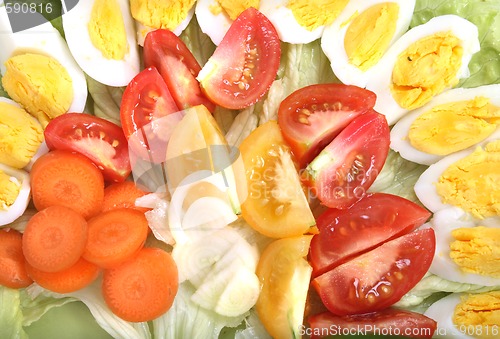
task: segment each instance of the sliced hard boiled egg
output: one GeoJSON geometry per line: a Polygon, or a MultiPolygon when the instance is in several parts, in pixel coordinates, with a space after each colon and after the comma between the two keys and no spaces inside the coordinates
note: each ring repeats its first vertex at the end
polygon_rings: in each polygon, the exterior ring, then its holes
{"type": "Polygon", "coordinates": [[[391,132],[391,148],[400,154],[405,159],[422,164],[431,165],[445,156],[462,150],[475,145],[488,137],[497,130],[500,123],[500,84],[495,84],[471,88],[458,88],[447,91],[435,97],[426,105],[409,113],[396,123],[391,132]]]}
{"type": "Polygon", "coordinates": [[[472,55],[480,49],[477,27],[467,20],[455,15],[445,15],[432,18],[426,23],[412,28],[403,35],[390,47],[375,68],[365,87],[377,94],[377,101],[374,109],[387,116],[388,124],[392,125],[409,111],[423,106],[435,96],[457,85],[460,79],[469,76],[468,65],[472,55]]]}
{"type": "Polygon", "coordinates": [[[429,271],[447,280],[462,283],[474,284],[484,286],[500,286],[500,268],[497,263],[500,258],[500,223],[498,219],[492,218],[485,220],[480,220],[473,218],[461,209],[456,207],[451,207],[436,212],[428,224],[435,230],[436,238],[436,249],[434,258],[429,271]]]}
{"type": "Polygon", "coordinates": [[[15,169],[0,163],[0,226],[8,225],[22,215],[26,209],[30,200],[30,182],[28,173],[23,170],[15,169]]]}
{"type": "Polygon", "coordinates": [[[196,4],[195,13],[199,24],[202,31],[207,34],[215,45],[219,45],[232,23],[243,11],[250,7],[258,9],[260,0],[198,0],[196,4]]]}
{"type": "Polygon", "coordinates": [[[424,171],[415,184],[414,189],[417,196],[424,206],[434,213],[440,210],[453,206],[458,207],[477,219],[494,218],[499,218],[500,210],[500,131],[498,131],[474,148],[458,152],[447,156],[437,162],[424,171]]]}
{"type": "Polygon", "coordinates": [[[135,35],[134,22],[129,11],[129,2],[125,0],[95,0],[93,1],[81,1],[70,11],[63,16],[63,26],[67,42],[70,50],[78,64],[90,77],[103,84],[116,87],[126,86],[140,70],[140,60],[135,35]]]}
{"type": "Polygon", "coordinates": [[[378,63],[388,48],[392,44],[407,31],[412,17],[415,4],[415,0],[410,1],[394,0],[389,1],[383,0],[354,0],[349,2],[345,8],[333,23],[325,27],[321,40],[321,48],[330,61],[332,69],[339,80],[345,84],[354,85],[364,87],[367,83],[374,65],[378,63]]]}
{"type": "Polygon", "coordinates": [[[263,13],[272,23],[275,27],[281,40],[292,44],[307,43],[320,38],[326,25],[332,23],[347,5],[348,0],[323,0],[319,1],[297,0],[277,0],[275,1],[261,1],[259,11],[263,13]]]}
{"type": "Polygon", "coordinates": [[[473,339],[498,338],[500,331],[499,319],[500,317],[500,291],[491,291],[487,292],[470,294],[464,293],[453,293],[439,300],[430,306],[424,314],[438,323],[438,329],[434,338],[450,338],[473,339]]]}
{"type": "Polygon", "coordinates": [[[130,0],[130,11],[137,24],[137,43],[142,46],[148,32],[158,29],[168,29],[177,35],[181,34],[183,30],[187,27],[194,14],[196,0],[167,1],[161,0],[130,0]]]}
{"type": "Polygon", "coordinates": [[[38,119],[45,126],[53,118],[68,111],[77,112],[83,112],[87,97],[87,86],[84,74],[73,58],[66,43],[59,33],[49,22],[20,32],[13,33],[9,21],[5,7],[0,7],[0,46],[0,68],[2,75],[2,84],[7,93],[27,111],[38,119]]]}

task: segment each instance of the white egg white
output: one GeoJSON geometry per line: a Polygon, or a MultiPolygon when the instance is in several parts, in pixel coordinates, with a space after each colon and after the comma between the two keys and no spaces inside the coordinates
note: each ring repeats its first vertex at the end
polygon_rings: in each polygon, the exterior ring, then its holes
{"type": "MultiPolygon", "coordinates": [[[[60,34],[49,22],[20,32],[13,33],[9,23],[8,16],[5,7],[0,7],[0,46],[0,70],[2,74],[5,74],[6,69],[4,64],[6,60],[15,55],[26,53],[37,53],[51,57],[58,61],[66,70],[72,79],[73,92],[74,96],[73,101],[68,111],[75,112],[83,112],[86,102],[88,93],[87,88],[87,83],[83,72],[75,61],[68,48],[68,46],[60,34]]],[[[32,14],[37,16],[37,13],[32,14]]]]}
{"type": "Polygon", "coordinates": [[[473,100],[475,97],[482,96],[490,99],[490,103],[500,108],[500,84],[494,84],[492,85],[487,85],[474,88],[458,88],[449,90],[435,97],[427,104],[422,107],[408,113],[395,124],[391,131],[391,142],[390,147],[404,158],[413,162],[426,165],[430,165],[445,157],[443,156],[424,152],[417,149],[412,146],[408,137],[409,131],[412,124],[419,116],[432,109],[436,106],[461,101],[473,100]]]}
{"type": "Polygon", "coordinates": [[[95,47],[90,38],[89,32],[87,27],[91,17],[93,1],[79,1],[77,5],[70,11],[63,16],[63,27],[67,43],[71,52],[78,64],[84,71],[88,75],[95,80],[106,85],[115,87],[126,86],[140,70],[140,59],[135,36],[135,30],[134,21],[130,13],[129,4],[128,0],[118,0],[124,23],[128,46],[128,52],[122,60],[108,59],[104,57],[101,51],[95,47]]]}
{"type": "Polygon", "coordinates": [[[435,302],[429,307],[424,314],[426,316],[436,321],[438,328],[433,338],[452,338],[473,339],[476,338],[466,335],[464,329],[455,326],[452,320],[452,316],[457,305],[460,303],[462,294],[458,293],[453,293],[435,302]]]}
{"type": "Polygon", "coordinates": [[[366,85],[366,88],[374,92],[377,96],[375,110],[385,115],[390,126],[394,124],[409,110],[400,106],[393,97],[390,88],[392,81],[392,72],[399,55],[407,49],[412,44],[424,38],[440,32],[450,32],[455,36],[461,40],[463,51],[461,66],[457,73],[457,78],[460,79],[469,76],[468,64],[473,54],[480,50],[477,27],[469,21],[456,15],[441,15],[433,18],[424,24],[414,27],[401,36],[388,50],[373,70],[372,75],[366,85]]]}
{"type": "Polygon", "coordinates": [[[227,14],[224,10],[219,13],[215,15],[212,11],[211,8],[218,5],[217,0],[198,0],[196,4],[195,12],[200,28],[203,33],[207,34],[215,45],[219,45],[222,40],[224,36],[227,32],[233,21],[227,14]]]}
{"type": "Polygon", "coordinates": [[[260,4],[259,11],[263,13],[271,22],[275,28],[281,41],[294,44],[307,43],[311,42],[321,37],[325,26],[319,26],[313,30],[309,30],[298,23],[293,14],[292,10],[287,7],[288,1],[286,0],[276,0],[274,1],[261,1],[260,4]]]}
{"type": "Polygon", "coordinates": [[[496,278],[462,271],[460,267],[450,258],[450,244],[454,239],[451,234],[454,229],[475,227],[480,225],[489,227],[500,228],[500,218],[490,218],[481,221],[472,217],[461,209],[456,207],[450,207],[436,212],[429,223],[434,230],[436,235],[436,247],[434,259],[428,271],[450,281],[487,286],[495,286],[500,285],[500,278],[496,278]]]}
{"type": "Polygon", "coordinates": [[[390,1],[378,0],[351,0],[333,23],[325,27],[324,31],[321,38],[321,46],[323,51],[330,61],[333,72],[342,83],[361,87],[365,87],[372,73],[373,67],[365,71],[350,63],[344,45],[345,36],[351,22],[355,17],[376,4],[381,3],[393,2],[399,4],[399,15],[396,24],[396,29],[389,45],[393,43],[407,31],[412,17],[415,4],[415,0],[408,1],[406,0],[394,0],[390,1]]]}
{"type": "MultiPolygon", "coordinates": [[[[441,198],[437,192],[435,184],[437,183],[442,173],[450,166],[461,159],[469,155],[474,151],[475,147],[470,147],[468,149],[448,155],[430,166],[423,172],[415,184],[414,189],[416,195],[422,204],[433,213],[452,206],[450,204],[446,204],[441,201],[441,198]]],[[[476,146],[484,146],[489,142],[495,140],[500,139],[500,130],[497,131],[476,146]]]]}
{"type": "Polygon", "coordinates": [[[13,178],[20,184],[20,190],[18,195],[14,203],[9,207],[6,210],[0,209],[0,226],[6,225],[14,221],[23,214],[29,204],[31,191],[29,175],[26,171],[12,168],[9,166],[0,163],[0,171],[1,171],[13,178]]]}

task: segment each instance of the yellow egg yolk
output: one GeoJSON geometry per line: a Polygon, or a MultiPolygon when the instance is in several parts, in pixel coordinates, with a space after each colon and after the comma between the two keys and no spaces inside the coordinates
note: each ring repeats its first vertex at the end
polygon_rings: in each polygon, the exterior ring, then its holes
{"type": "Polygon", "coordinates": [[[0,102],[0,163],[19,169],[25,167],[29,162],[37,151],[44,139],[42,127],[38,121],[23,109],[4,102],[0,102]]]}
{"type": "Polygon", "coordinates": [[[21,104],[25,110],[34,116],[39,120],[44,128],[51,119],[63,114],[67,112],[73,100],[73,90],[72,81],[66,69],[55,59],[44,55],[27,53],[9,58],[5,63],[6,71],[2,79],[2,85],[10,97],[15,101],[21,104]]]}
{"type": "Polygon", "coordinates": [[[296,21],[302,26],[308,30],[312,31],[318,27],[332,23],[338,16],[348,3],[348,0],[338,0],[334,1],[330,0],[320,0],[316,1],[302,0],[290,0],[286,6],[291,10],[296,21]]]}
{"type": "Polygon", "coordinates": [[[498,327],[500,323],[500,291],[491,291],[491,292],[472,294],[462,298],[461,302],[456,306],[452,318],[452,320],[456,327],[463,329],[462,333],[469,333],[480,338],[498,338],[498,327]]]}
{"type": "Polygon", "coordinates": [[[133,18],[146,26],[156,28],[163,28],[173,30],[186,18],[189,11],[194,5],[196,1],[194,0],[184,0],[180,1],[168,0],[130,0],[130,8],[133,18]]]}
{"type": "Polygon", "coordinates": [[[500,278],[500,228],[490,228],[482,226],[468,228],[460,228],[456,229],[451,232],[452,236],[455,240],[450,243],[450,256],[457,265],[465,272],[500,278]]]}
{"type": "Polygon", "coordinates": [[[231,20],[235,20],[243,11],[251,7],[258,9],[260,4],[260,0],[217,0],[217,4],[210,6],[210,10],[212,14],[216,15],[222,12],[224,12],[228,15],[231,20]]]}
{"type": "Polygon", "coordinates": [[[123,16],[122,16],[119,3],[115,0],[96,0],[92,6],[91,17],[88,26],[89,35],[92,43],[96,48],[100,50],[104,57],[108,59],[122,60],[128,52],[129,47],[128,45],[123,16]]]}
{"type": "Polygon", "coordinates": [[[496,130],[498,121],[500,117],[500,108],[491,104],[488,98],[482,97],[477,97],[471,100],[454,102],[437,106],[419,116],[412,124],[409,131],[408,138],[412,146],[423,152],[439,155],[445,155],[462,150],[474,145],[488,137],[496,130]]]}
{"type": "Polygon", "coordinates": [[[10,176],[0,170],[0,210],[6,210],[13,205],[17,198],[19,194],[21,185],[16,178],[10,176]]]}
{"type": "Polygon", "coordinates": [[[486,144],[485,148],[478,147],[473,153],[456,162],[447,168],[439,178],[436,187],[437,192],[441,198],[442,202],[457,206],[479,218],[481,218],[500,215],[500,140],[486,144]]]}
{"type": "Polygon", "coordinates": [[[457,74],[462,62],[463,49],[460,44],[462,41],[450,33],[438,33],[422,39],[412,44],[403,52],[399,55],[392,72],[391,92],[396,102],[402,107],[411,110],[422,106],[433,98],[432,97],[457,84],[458,82],[457,74]]]}
{"type": "Polygon", "coordinates": [[[369,8],[360,14],[355,16],[346,31],[344,39],[344,47],[350,63],[362,70],[365,71],[378,62],[387,49],[394,34],[399,13],[399,5],[396,3],[380,3],[369,8]]]}

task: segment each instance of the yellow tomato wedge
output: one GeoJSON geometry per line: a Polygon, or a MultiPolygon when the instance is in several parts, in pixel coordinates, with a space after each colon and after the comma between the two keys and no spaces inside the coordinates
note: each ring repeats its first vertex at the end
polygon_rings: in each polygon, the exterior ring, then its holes
{"type": "Polygon", "coordinates": [[[273,338],[278,339],[301,338],[300,331],[302,325],[312,269],[306,258],[308,254],[312,235],[305,235],[296,237],[284,238],[276,240],[266,247],[259,260],[256,271],[262,286],[260,295],[255,307],[258,315],[265,328],[273,338]]]}
{"type": "Polygon", "coordinates": [[[252,228],[269,237],[278,238],[301,235],[310,232],[316,233],[315,220],[310,208],[290,153],[290,149],[282,137],[281,131],[276,121],[270,121],[256,128],[242,143],[240,149],[245,169],[248,188],[248,197],[242,205],[242,215],[252,228]]]}

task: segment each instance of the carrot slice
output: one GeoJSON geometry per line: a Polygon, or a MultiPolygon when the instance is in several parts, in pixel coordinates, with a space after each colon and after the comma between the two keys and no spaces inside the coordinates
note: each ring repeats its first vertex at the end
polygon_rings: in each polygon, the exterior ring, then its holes
{"type": "Polygon", "coordinates": [[[46,272],[35,268],[28,263],[26,265],[27,271],[29,275],[37,284],[46,289],[58,293],[67,293],[79,290],[91,284],[98,276],[100,272],[100,268],[96,265],[87,261],[81,257],[74,265],[64,270],[57,272],[46,272]]]}
{"type": "Polygon", "coordinates": [[[146,241],[149,229],[147,220],[144,214],[136,210],[127,208],[120,208],[101,213],[88,221],[88,240],[83,255],[85,259],[103,268],[110,268],[122,263],[140,250],[146,241]]]}
{"type": "Polygon", "coordinates": [[[118,208],[133,208],[138,210],[144,213],[150,209],[146,208],[138,207],[134,204],[136,199],[143,196],[147,194],[146,192],[137,187],[135,183],[131,181],[125,181],[123,182],[115,183],[110,185],[105,188],[104,193],[104,199],[102,211],[106,211],[118,208]]]}
{"type": "Polygon", "coordinates": [[[26,259],[30,265],[40,270],[48,272],[57,272],[68,268],[72,266],[79,260],[83,253],[86,245],[88,234],[87,221],[79,214],[70,208],[62,206],[51,206],[37,213],[27,222],[23,237],[23,252],[26,259]]]}
{"type": "Polygon", "coordinates": [[[95,215],[101,211],[104,195],[104,180],[101,171],[86,157],[80,154],[59,150],[54,150],[40,157],[34,164],[30,173],[32,194],[33,201],[36,209],[41,210],[47,207],[55,205],[62,205],[73,209],[82,215],[86,219],[95,215]]]}
{"type": "Polygon", "coordinates": [[[34,281],[28,276],[25,264],[25,260],[22,249],[22,234],[16,230],[5,228],[0,230],[0,285],[16,289],[29,286],[34,281]]]}
{"type": "Polygon", "coordinates": [[[102,288],[104,299],[114,314],[125,320],[133,322],[149,321],[158,317],[170,309],[178,289],[178,274],[177,267],[170,254],[158,248],[143,248],[136,256],[116,268],[104,270],[102,288]]]}

